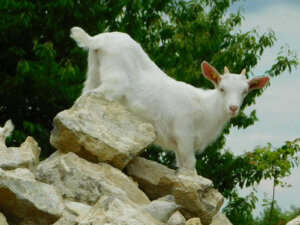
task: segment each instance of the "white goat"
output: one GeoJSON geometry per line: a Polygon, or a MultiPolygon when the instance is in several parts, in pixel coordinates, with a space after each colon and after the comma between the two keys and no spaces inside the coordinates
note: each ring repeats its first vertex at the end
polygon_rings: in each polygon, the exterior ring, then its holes
{"type": "Polygon", "coordinates": [[[202,70],[205,77],[215,85],[215,90],[205,90],[197,88],[183,82],[177,81],[168,76],[162,71],[156,65],[143,50],[140,45],[127,34],[118,32],[104,33],[92,37],[79,27],[73,27],[71,31],[71,37],[83,48],[89,49],[87,78],[84,85],[82,96],[91,91],[100,93],[106,99],[120,102],[137,115],[154,125],[158,134],[157,144],[169,150],[175,151],[178,167],[195,171],[195,163],[194,150],[201,151],[219,136],[225,124],[232,117],[237,115],[244,98],[250,90],[264,87],[269,81],[268,77],[255,78],[247,81],[244,69],[241,75],[230,73],[225,66],[225,75],[221,76],[218,71],[206,62],[202,62],[202,70]]]}
{"type": "Polygon", "coordinates": [[[13,131],[14,127],[14,126],[11,120],[7,120],[4,126],[2,127],[0,127],[0,145],[5,145],[6,147],[5,142],[7,137],[10,136],[12,131],[13,131]]]}

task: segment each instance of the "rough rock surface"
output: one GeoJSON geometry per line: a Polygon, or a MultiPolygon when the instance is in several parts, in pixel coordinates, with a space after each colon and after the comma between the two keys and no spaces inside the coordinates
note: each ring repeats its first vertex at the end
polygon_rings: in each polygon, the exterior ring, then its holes
{"type": "Polygon", "coordinates": [[[121,199],[111,196],[103,196],[93,207],[85,204],[73,202],[66,202],[66,207],[63,216],[53,225],[75,225],[79,224],[84,225],[109,224],[113,225],[117,225],[121,224],[124,225],[128,224],[133,225],[147,225],[154,224],[161,225],[166,224],[161,222],[163,222],[169,219],[169,218],[174,212],[178,207],[170,197],[170,195],[152,202],[146,206],[142,206],[134,203],[128,198],[124,197],[121,199]]]}
{"type": "Polygon", "coordinates": [[[0,225],[8,225],[7,221],[4,215],[0,212],[0,225]]]}
{"type": "Polygon", "coordinates": [[[168,225],[184,225],[186,224],[186,220],[184,216],[178,211],[176,212],[171,216],[167,222],[168,225]]]}
{"type": "Polygon", "coordinates": [[[190,218],[186,223],[186,225],[202,225],[200,218],[190,218]]]}
{"type": "Polygon", "coordinates": [[[50,185],[35,181],[32,173],[26,169],[19,169],[7,171],[0,169],[0,211],[5,214],[10,225],[18,224],[30,224],[35,225],[46,224],[50,224],[56,221],[62,214],[64,206],[61,195],[56,189],[56,188],[50,185]]]}
{"type": "Polygon", "coordinates": [[[127,173],[135,179],[139,183],[139,187],[145,192],[150,199],[155,199],[169,194],[174,196],[177,204],[181,206],[180,212],[187,218],[195,217],[199,217],[204,225],[209,225],[212,221],[212,217],[216,215],[223,202],[223,196],[213,188],[213,185],[211,181],[207,179],[197,175],[185,173],[177,172],[155,162],[139,157],[127,166],[127,173]]]}
{"type": "Polygon", "coordinates": [[[173,196],[172,195],[168,195],[153,201],[151,203],[144,207],[145,210],[150,213],[153,217],[159,221],[166,223],[169,219],[175,212],[176,210],[180,208],[180,206],[175,203],[175,200],[173,196]]]}
{"type": "Polygon", "coordinates": [[[109,196],[103,196],[94,206],[92,210],[88,213],[78,219],[80,225],[109,225],[107,224],[116,225],[120,224],[125,225],[161,225],[165,224],[161,222],[152,217],[146,210],[135,204],[125,199],[120,199],[113,197],[109,196]]]}
{"type": "Polygon", "coordinates": [[[78,225],[77,218],[77,216],[68,211],[64,211],[61,218],[54,223],[53,225],[78,225]]]}
{"type": "Polygon", "coordinates": [[[287,223],[286,225],[300,225],[300,215],[298,216],[294,219],[287,223]]]}
{"type": "Polygon", "coordinates": [[[33,169],[39,162],[40,149],[36,141],[31,137],[27,137],[27,138],[24,143],[22,143],[20,147],[12,147],[8,148],[4,147],[0,148],[0,168],[5,169],[14,169],[22,167],[25,168],[33,169]]]}
{"type": "Polygon", "coordinates": [[[82,216],[88,213],[92,208],[91,206],[85,204],[74,202],[66,201],[65,204],[66,207],[65,208],[62,217],[53,225],[77,225],[78,223],[78,217],[82,216]]]}
{"type": "Polygon", "coordinates": [[[90,204],[95,204],[103,195],[112,196],[116,196],[119,198],[127,198],[127,197],[137,204],[145,205],[151,202],[148,198],[137,186],[132,180],[119,170],[106,163],[95,164],[87,161],[79,157],[75,154],[71,152],[67,154],[56,152],[47,159],[39,164],[39,165],[36,169],[35,175],[37,180],[56,186],[62,194],[67,200],[90,204]]]}
{"type": "Polygon", "coordinates": [[[127,111],[124,107],[117,103],[108,101],[95,94],[89,94],[78,99],[71,109],[60,112],[54,119],[55,127],[51,134],[50,143],[57,149],[61,151],[68,152],[72,151],[84,158],[94,162],[108,162],[119,169],[123,169],[129,161],[134,158],[155,141],[156,137],[155,131],[152,125],[141,120],[127,111]]]}

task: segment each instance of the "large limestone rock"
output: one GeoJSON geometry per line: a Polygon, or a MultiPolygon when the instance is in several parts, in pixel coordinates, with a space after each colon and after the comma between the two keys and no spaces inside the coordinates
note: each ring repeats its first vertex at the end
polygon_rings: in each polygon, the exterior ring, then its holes
{"type": "Polygon", "coordinates": [[[67,200],[85,203],[91,205],[96,203],[103,195],[114,196],[121,199],[129,199],[137,204],[145,205],[151,202],[146,195],[142,192],[132,180],[119,170],[107,164],[103,163],[95,164],[87,161],[79,157],[75,154],[71,152],[67,154],[56,152],[47,159],[39,164],[40,165],[36,168],[35,175],[37,180],[56,186],[62,194],[67,200]]]}
{"type": "Polygon", "coordinates": [[[12,147],[8,148],[4,147],[0,148],[0,168],[8,170],[19,168],[21,167],[26,168],[33,169],[39,162],[40,149],[36,141],[31,137],[27,137],[27,138],[24,143],[22,143],[20,147],[12,147]]]}
{"type": "Polygon", "coordinates": [[[78,218],[78,224],[81,225],[125,225],[161,225],[165,224],[153,218],[151,214],[141,207],[125,199],[120,199],[110,196],[103,196],[95,205],[92,210],[88,213],[78,218]]]}
{"type": "Polygon", "coordinates": [[[50,185],[35,181],[34,176],[28,169],[19,169],[8,171],[0,170],[0,211],[5,214],[10,225],[30,225],[51,224],[57,220],[62,214],[64,207],[61,196],[57,189],[50,185]]]}
{"type": "Polygon", "coordinates": [[[109,196],[103,196],[94,206],[90,206],[85,204],[74,202],[65,202],[66,207],[63,216],[53,225],[73,225],[84,224],[88,225],[103,224],[109,224],[113,225],[124,224],[128,224],[132,225],[137,224],[152,224],[156,224],[160,225],[166,223],[160,223],[167,221],[174,212],[178,207],[170,196],[166,196],[162,198],[152,202],[145,206],[138,205],[133,202],[128,198],[117,199],[117,197],[109,196]]]}
{"type": "Polygon", "coordinates": [[[8,225],[7,221],[4,215],[0,212],[0,225],[8,225]]]}
{"type": "Polygon", "coordinates": [[[141,120],[127,111],[124,107],[117,103],[108,101],[95,94],[89,94],[78,99],[76,103],[68,110],[60,112],[54,119],[55,126],[50,139],[50,143],[57,149],[61,151],[68,152],[72,151],[84,158],[94,162],[108,162],[119,169],[123,169],[129,161],[134,158],[155,141],[156,137],[155,131],[152,125],[141,120]]]}
{"type": "Polygon", "coordinates": [[[223,197],[219,192],[214,189],[211,181],[203,177],[192,174],[177,172],[155,162],[139,157],[127,166],[127,173],[135,179],[139,183],[139,187],[145,192],[150,199],[156,199],[169,194],[174,196],[177,204],[181,206],[180,212],[187,218],[195,217],[199,217],[204,225],[210,224],[214,215],[216,215],[223,202],[223,197]]]}
{"type": "Polygon", "coordinates": [[[287,223],[286,225],[300,225],[300,214],[299,216],[287,223]]]}

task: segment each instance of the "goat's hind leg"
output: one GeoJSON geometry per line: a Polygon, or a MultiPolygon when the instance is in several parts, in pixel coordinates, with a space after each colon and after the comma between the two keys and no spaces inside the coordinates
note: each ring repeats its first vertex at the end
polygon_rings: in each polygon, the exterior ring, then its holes
{"type": "Polygon", "coordinates": [[[82,95],[85,95],[94,89],[96,89],[100,84],[100,65],[99,60],[97,56],[98,50],[91,50],[90,48],[88,55],[88,68],[86,81],[84,83],[84,87],[82,91],[82,95]]]}
{"type": "MultiPolygon", "coordinates": [[[[93,90],[92,92],[97,93],[98,93],[106,99],[110,101],[121,101],[127,90],[129,85],[129,81],[128,78],[124,72],[114,71],[115,72],[106,73],[102,80],[101,81],[100,86],[93,90]]],[[[104,75],[102,71],[101,74],[103,74],[104,75]]]]}

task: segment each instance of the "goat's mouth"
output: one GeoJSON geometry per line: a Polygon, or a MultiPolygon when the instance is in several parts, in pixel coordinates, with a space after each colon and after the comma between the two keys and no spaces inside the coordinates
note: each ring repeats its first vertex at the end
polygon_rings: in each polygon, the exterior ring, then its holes
{"type": "Polygon", "coordinates": [[[233,112],[234,111],[230,111],[229,113],[231,117],[233,117],[237,115],[239,113],[237,111],[233,112]]]}

